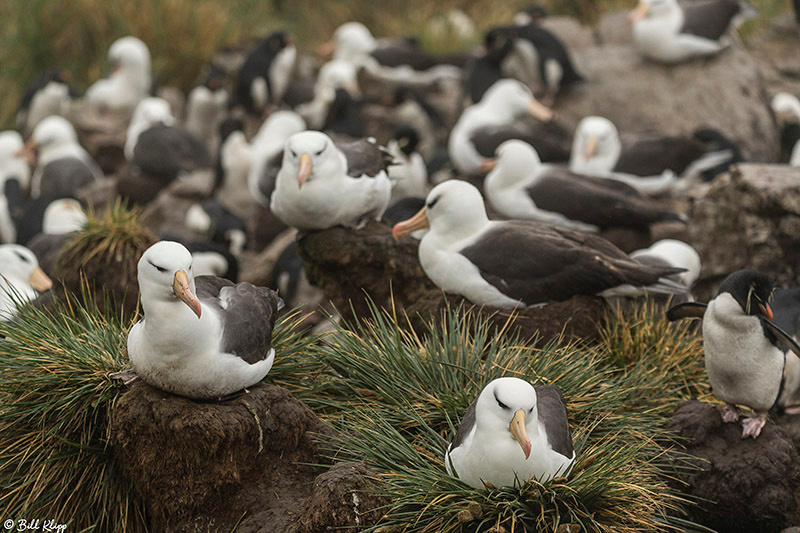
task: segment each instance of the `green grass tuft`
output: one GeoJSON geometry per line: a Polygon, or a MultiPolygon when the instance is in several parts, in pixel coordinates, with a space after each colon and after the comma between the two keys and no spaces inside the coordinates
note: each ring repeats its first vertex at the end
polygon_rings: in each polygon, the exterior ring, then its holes
{"type": "MultiPolygon", "coordinates": [[[[327,343],[317,347],[316,356],[331,369],[318,394],[305,399],[317,412],[324,412],[345,437],[339,454],[353,460],[363,460],[378,471],[392,502],[379,526],[385,531],[445,532],[460,531],[469,502],[477,502],[481,513],[469,523],[469,531],[487,531],[499,525],[508,530],[555,531],[562,524],[579,524],[583,530],[645,531],[697,529],[679,518],[687,502],[665,482],[672,472],[662,446],[671,440],[664,427],[677,401],[695,393],[687,381],[703,363],[690,348],[677,349],[670,370],[661,370],[658,358],[644,343],[654,340],[643,331],[657,332],[663,320],[650,308],[617,318],[630,326],[637,320],[642,331],[626,343],[608,341],[617,337],[608,330],[604,342],[596,347],[549,344],[535,349],[504,333],[495,334],[485,319],[459,308],[446,310],[440,321],[421,333],[401,327],[390,313],[374,310],[369,320],[341,328],[327,343]],[[515,489],[474,490],[444,473],[443,455],[467,406],[486,383],[500,376],[516,376],[537,383],[555,383],[565,395],[579,459],[568,480],[556,480],[543,484],[532,482],[515,489]],[[620,369],[614,359],[627,359],[619,351],[638,352],[639,358],[620,369]]],[[[664,346],[683,343],[688,332],[679,330],[662,340],[664,346]]]]}

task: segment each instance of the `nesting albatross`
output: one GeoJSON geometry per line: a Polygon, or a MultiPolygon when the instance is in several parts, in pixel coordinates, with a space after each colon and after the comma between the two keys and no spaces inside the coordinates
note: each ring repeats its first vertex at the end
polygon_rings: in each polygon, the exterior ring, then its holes
{"type": "Polygon", "coordinates": [[[419,249],[420,263],[427,276],[445,292],[460,294],[475,304],[507,308],[522,307],[567,299],[575,295],[626,296],[641,295],[645,289],[651,292],[672,294],[686,292],[684,287],[663,277],[683,270],[643,265],[635,261],[608,241],[594,235],[531,221],[489,221],[480,192],[469,183],[452,179],[437,186],[428,195],[425,207],[412,218],[395,225],[393,233],[396,240],[418,229],[429,227],[430,231],[422,238],[419,249]]]}
{"type": "Polygon", "coordinates": [[[235,284],[227,280],[211,276],[194,277],[192,273],[192,254],[177,242],[161,241],[147,249],[138,263],[138,277],[144,318],[132,327],[128,337],[128,353],[136,374],[149,384],[172,393],[195,399],[210,399],[223,397],[258,383],[271,369],[275,353],[270,343],[276,314],[283,303],[274,291],[246,283],[235,284]]]}
{"type": "Polygon", "coordinates": [[[492,206],[505,217],[535,220],[586,231],[619,227],[645,230],[652,224],[662,221],[686,221],[685,217],[662,207],[622,183],[574,174],[562,167],[542,164],[534,148],[523,141],[510,140],[499,146],[493,170],[487,175],[484,185],[487,198],[492,206]]]}
{"type": "Polygon", "coordinates": [[[533,479],[543,482],[568,473],[575,459],[565,402],[559,389],[554,385],[533,386],[522,379],[507,377],[497,379],[489,383],[467,409],[454,441],[448,448],[445,458],[446,470],[474,488],[483,488],[485,482],[498,487],[513,486],[518,479],[521,484],[533,479]]]}
{"type": "Polygon", "coordinates": [[[652,60],[667,63],[676,63],[700,56],[712,55],[724,49],[728,44],[725,34],[732,22],[736,24],[744,11],[753,10],[744,8],[738,0],[715,0],[680,3],[676,0],[640,0],[639,6],[630,13],[629,19],[633,27],[634,43],[643,55],[652,60]]]}
{"type": "Polygon", "coordinates": [[[287,140],[283,154],[283,161],[271,199],[270,207],[273,213],[285,223],[302,231],[318,230],[351,223],[369,215],[378,220],[389,205],[391,186],[386,170],[391,160],[386,152],[371,140],[365,139],[338,145],[322,132],[306,131],[294,135],[287,140]]]}

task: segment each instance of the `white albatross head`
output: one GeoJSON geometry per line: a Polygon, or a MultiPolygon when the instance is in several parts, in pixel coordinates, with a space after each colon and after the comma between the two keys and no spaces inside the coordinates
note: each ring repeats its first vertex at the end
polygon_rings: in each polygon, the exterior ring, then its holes
{"type": "Polygon", "coordinates": [[[30,138],[18,155],[25,157],[32,166],[38,161],[50,161],[49,155],[59,152],[66,147],[79,146],[77,134],[71,123],[61,116],[54,115],[46,118],[37,124],[30,138]]]}
{"type": "Polygon", "coordinates": [[[142,304],[147,314],[147,306],[161,304],[171,304],[181,301],[200,319],[201,313],[201,305],[196,296],[194,277],[192,271],[193,256],[183,245],[172,241],[160,241],[153,245],[145,251],[138,263],[138,281],[141,294],[142,304]]]}
{"type": "Polygon", "coordinates": [[[87,223],[87,217],[78,201],[71,198],[63,198],[52,201],[45,210],[42,221],[42,233],[49,235],[60,235],[69,233],[80,230],[87,223]]]}
{"type": "Polygon", "coordinates": [[[494,380],[485,386],[478,398],[475,414],[476,438],[480,436],[486,436],[499,439],[508,438],[515,440],[519,445],[527,460],[530,455],[532,445],[528,434],[537,432],[538,419],[536,391],[532,385],[524,380],[512,377],[505,377],[494,380]]]}
{"type": "Polygon", "coordinates": [[[487,159],[482,165],[482,171],[491,173],[486,177],[485,184],[490,179],[510,185],[520,182],[538,170],[541,165],[541,161],[537,152],[531,145],[521,140],[513,139],[504,142],[497,147],[495,159],[487,159]]]}
{"type": "Polygon", "coordinates": [[[644,19],[663,19],[676,13],[680,8],[676,0],[640,0],[639,5],[628,14],[629,23],[635,24],[644,19]]]}
{"type": "Polygon", "coordinates": [[[332,140],[326,134],[316,131],[305,131],[293,135],[286,141],[280,175],[290,174],[297,177],[298,190],[312,180],[323,179],[328,176],[337,175],[343,175],[346,171],[346,161],[344,157],[335,146],[332,140]]]}
{"type": "Polygon", "coordinates": [[[622,146],[616,126],[609,120],[603,117],[595,116],[589,116],[581,120],[574,135],[569,167],[572,172],[594,175],[601,173],[608,173],[612,171],[618,160],[622,150],[622,146]]]}
{"type": "Polygon", "coordinates": [[[395,241],[417,230],[428,228],[431,230],[425,237],[429,235],[445,236],[449,240],[456,241],[470,236],[481,230],[489,221],[487,216],[483,199],[479,190],[468,182],[460,180],[449,180],[434,187],[427,196],[425,206],[411,218],[395,224],[392,231],[395,241]]]}
{"type": "Polygon", "coordinates": [[[359,22],[348,22],[338,27],[333,36],[333,40],[335,45],[334,59],[340,59],[351,62],[358,62],[371,53],[377,46],[377,42],[368,28],[363,24],[359,22]]]}
{"type": "Polygon", "coordinates": [[[141,100],[136,106],[132,116],[128,127],[124,151],[126,157],[129,162],[133,159],[134,151],[139,135],[144,131],[155,125],[160,124],[168,126],[174,125],[175,121],[170,105],[166,100],[158,97],[148,97],[141,100]]]}
{"type": "Polygon", "coordinates": [[[3,278],[13,286],[22,288],[27,285],[41,292],[52,288],[52,282],[39,266],[38,261],[34,253],[25,246],[14,244],[0,245],[0,282],[3,278]]]}
{"type": "Polygon", "coordinates": [[[488,112],[504,116],[510,119],[528,113],[545,122],[552,120],[554,115],[552,110],[537,101],[529,88],[520,81],[512,79],[501,79],[490,87],[477,105],[488,112]]]}
{"type": "Polygon", "coordinates": [[[771,108],[780,122],[800,122],[800,100],[795,96],[785,92],[775,94],[771,101],[771,108]]]}
{"type": "Polygon", "coordinates": [[[132,36],[126,36],[115,41],[109,48],[108,57],[111,63],[115,65],[120,71],[141,74],[145,72],[149,78],[150,71],[151,59],[148,47],[144,42],[137,38],[132,36]]]}

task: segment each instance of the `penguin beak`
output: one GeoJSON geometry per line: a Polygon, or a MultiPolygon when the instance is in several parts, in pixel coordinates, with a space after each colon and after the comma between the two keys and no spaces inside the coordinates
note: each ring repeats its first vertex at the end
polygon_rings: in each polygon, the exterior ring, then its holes
{"type": "Polygon", "coordinates": [[[758,304],[761,311],[762,315],[763,315],[771,321],[774,320],[774,316],[771,307],[766,303],[762,304],[758,304]]]}
{"type": "Polygon", "coordinates": [[[300,156],[300,165],[299,172],[297,177],[298,181],[298,188],[302,188],[303,185],[307,180],[313,173],[313,165],[312,160],[310,154],[305,153],[300,156]]]}
{"type": "Polygon", "coordinates": [[[545,122],[550,122],[553,118],[554,114],[552,110],[546,106],[535,100],[531,100],[531,101],[528,105],[528,112],[535,117],[545,122]]]}
{"type": "Polygon", "coordinates": [[[188,277],[185,271],[179,269],[174,276],[173,289],[175,296],[185,303],[199,319],[201,316],[201,305],[199,301],[192,292],[189,283],[188,277]]]}
{"type": "Polygon", "coordinates": [[[36,145],[34,141],[30,138],[25,144],[21,150],[16,153],[17,157],[23,157],[28,162],[30,166],[35,166],[36,162],[36,145]]]}
{"type": "Polygon", "coordinates": [[[519,444],[525,455],[526,460],[529,458],[531,450],[531,443],[526,431],[526,418],[525,411],[519,408],[514,415],[509,426],[509,430],[514,438],[519,444]]]}
{"type": "Polygon", "coordinates": [[[423,207],[420,211],[411,218],[396,224],[393,228],[392,233],[393,237],[396,241],[403,237],[412,233],[417,230],[428,228],[429,224],[426,211],[426,207],[423,207]]]}
{"type": "Polygon", "coordinates": [[[487,174],[495,168],[497,164],[497,159],[485,159],[481,164],[480,169],[482,173],[487,174]]]}
{"type": "Polygon", "coordinates": [[[638,21],[648,16],[649,12],[649,6],[642,2],[628,14],[628,19],[630,24],[634,24],[638,21]]]}
{"type": "Polygon", "coordinates": [[[597,145],[597,137],[591,136],[587,139],[584,151],[584,159],[588,160],[596,153],[597,145]]]}
{"type": "Polygon", "coordinates": [[[51,289],[53,284],[51,280],[44,272],[40,267],[36,267],[36,268],[31,274],[27,282],[36,290],[40,292],[43,292],[51,289]]]}

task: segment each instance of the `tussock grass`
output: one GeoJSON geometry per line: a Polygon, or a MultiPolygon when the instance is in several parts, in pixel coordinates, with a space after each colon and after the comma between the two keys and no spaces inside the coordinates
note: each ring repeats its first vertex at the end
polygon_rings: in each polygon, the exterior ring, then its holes
{"type": "Polygon", "coordinates": [[[120,389],[107,375],[125,368],[126,325],[117,318],[100,313],[91,298],[79,299],[69,297],[48,311],[29,306],[22,308],[14,322],[0,325],[0,372],[0,401],[3,406],[0,410],[0,515],[11,518],[51,517],[74,528],[97,527],[101,530],[144,531],[141,509],[129,497],[127,489],[116,474],[110,452],[106,447],[109,421],[120,389]]]}
{"type": "MultiPolygon", "coordinates": [[[[603,342],[593,348],[577,344],[530,347],[504,332],[493,334],[487,321],[460,308],[446,310],[440,321],[428,325],[427,331],[419,332],[400,327],[395,316],[373,309],[371,319],[340,329],[331,342],[317,347],[317,357],[332,370],[319,395],[305,399],[319,412],[327,412],[329,420],[342,430],[346,458],[363,460],[377,470],[392,501],[380,525],[381,531],[459,531],[466,519],[470,531],[485,531],[501,526],[507,531],[554,531],[562,524],[575,524],[587,531],[626,531],[689,530],[697,527],[680,520],[685,500],[664,482],[672,474],[662,446],[671,440],[663,428],[677,401],[694,393],[687,376],[696,376],[698,360],[690,341],[684,349],[673,349],[671,368],[661,371],[645,345],[658,335],[661,320],[652,308],[610,319],[603,342]],[[557,383],[567,400],[578,458],[571,477],[542,484],[533,481],[522,487],[477,491],[446,475],[442,458],[465,409],[486,383],[500,376],[516,376],[537,383],[557,383]],[[637,320],[641,331],[624,340],[616,328],[631,330],[637,320]],[[480,512],[469,514],[469,502],[475,502],[480,512]],[[622,368],[614,360],[628,357],[629,362],[622,368]],[[641,353],[637,360],[628,353],[641,353]]],[[[684,343],[682,329],[661,340],[662,348],[673,342],[684,343]]]]}
{"type": "MultiPolygon", "coordinates": [[[[55,518],[60,523],[69,523],[68,531],[83,530],[131,532],[148,530],[143,511],[117,471],[112,450],[108,448],[110,422],[116,402],[125,389],[110,379],[109,374],[129,367],[126,350],[129,321],[100,310],[95,297],[87,291],[80,297],[68,295],[48,309],[24,306],[13,323],[0,323],[0,356],[0,511],[0,516],[17,519],[37,517],[55,518]]],[[[294,330],[295,316],[290,315],[276,322],[273,346],[280,355],[274,371],[279,380],[283,372],[309,371],[296,356],[310,352],[307,345],[315,339],[303,337],[294,330]]],[[[295,385],[301,385],[301,378],[295,378],[295,385]]]]}

